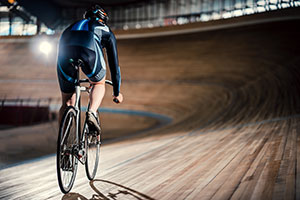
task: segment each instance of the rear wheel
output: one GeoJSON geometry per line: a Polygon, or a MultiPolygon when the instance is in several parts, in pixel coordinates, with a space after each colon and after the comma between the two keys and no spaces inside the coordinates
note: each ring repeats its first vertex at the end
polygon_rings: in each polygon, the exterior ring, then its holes
{"type": "Polygon", "coordinates": [[[76,175],[77,171],[78,161],[75,156],[78,151],[79,145],[78,147],[79,139],[77,129],[76,114],[75,107],[69,106],[64,113],[60,126],[58,138],[57,143],[57,173],[58,181],[60,188],[63,193],[68,193],[71,189],[73,185],[76,175]]]}
{"type": "Polygon", "coordinates": [[[95,177],[97,170],[99,161],[100,147],[100,133],[98,133],[95,131],[90,131],[86,123],[84,130],[84,131],[87,147],[86,149],[87,151],[85,167],[87,176],[89,180],[93,180],[95,177]]]}

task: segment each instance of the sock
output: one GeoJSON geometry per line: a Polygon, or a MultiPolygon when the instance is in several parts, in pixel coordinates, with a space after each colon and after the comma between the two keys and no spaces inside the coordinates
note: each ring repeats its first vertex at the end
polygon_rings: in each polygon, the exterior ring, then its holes
{"type": "Polygon", "coordinates": [[[90,112],[94,114],[94,116],[98,117],[98,116],[97,112],[91,111],[93,110],[87,110],[90,112]]]}

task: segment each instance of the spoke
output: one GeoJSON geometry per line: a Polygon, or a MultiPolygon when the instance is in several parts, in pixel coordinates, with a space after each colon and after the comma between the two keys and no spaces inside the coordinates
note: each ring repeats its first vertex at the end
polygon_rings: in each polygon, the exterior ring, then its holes
{"type": "Polygon", "coordinates": [[[99,144],[98,142],[98,138],[99,137],[90,135],[88,138],[88,155],[87,164],[88,172],[92,178],[94,177],[98,166],[98,159],[97,159],[99,155],[97,154],[99,153],[98,150],[99,144]]]}
{"type": "Polygon", "coordinates": [[[68,133],[71,126],[70,127],[73,118],[70,118],[69,122],[68,120],[68,125],[66,126],[66,130],[64,131],[63,138],[61,141],[61,145],[63,145],[64,142],[66,137],[68,134],[66,133],[68,133]]]}

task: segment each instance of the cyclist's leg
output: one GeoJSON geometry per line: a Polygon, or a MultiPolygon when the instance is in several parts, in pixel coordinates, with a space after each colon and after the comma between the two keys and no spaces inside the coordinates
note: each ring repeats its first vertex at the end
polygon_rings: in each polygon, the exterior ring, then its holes
{"type": "Polygon", "coordinates": [[[69,58],[73,58],[72,49],[68,49],[67,53],[65,53],[59,52],[58,60],[57,65],[57,75],[60,88],[61,91],[62,103],[60,110],[59,109],[58,123],[60,123],[63,113],[67,106],[73,105],[74,107],[75,101],[75,86],[74,81],[76,78],[75,76],[76,72],[75,68],[69,63],[69,58]],[[62,54],[63,56],[59,55],[62,54]]]}
{"type": "Polygon", "coordinates": [[[59,124],[61,121],[61,119],[63,114],[65,110],[68,106],[73,106],[75,105],[76,95],[75,93],[67,93],[61,92],[62,102],[62,104],[59,111],[58,122],[59,124]]]}
{"type": "MultiPolygon", "coordinates": [[[[90,96],[90,107],[88,112],[87,113],[87,118],[88,124],[92,127],[96,128],[99,133],[101,132],[100,124],[99,119],[97,115],[97,111],[101,103],[104,96],[105,90],[105,79],[106,71],[104,59],[103,54],[100,48],[96,48],[95,51],[91,51],[87,49],[83,49],[82,57],[85,63],[83,67],[82,68],[83,72],[86,74],[93,86],[90,96]]],[[[97,46],[98,47],[98,43],[97,46]]]]}
{"type": "Polygon", "coordinates": [[[97,82],[92,82],[91,80],[91,83],[93,86],[92,90],[89,96],[90,102],[90,111],[94,111],[92,112],[96,113],[101,104],[102,101],[105,93],[105,76],[101,81],[97,82]]]}
{"type": "Polygon", "coordinates": [[[98,109],[101,103],[105,93],[105,76],[101,81],[95,82],[91,82],[93,85],[93,87],[89,97],[90,101],[90,107],[88,111],[87,112],[87,121],[89,126],[94,128],[90,129],[93,130],[95,127],[98,133],[102,132],[101,131],[99,118],[97,112],[98,109]]]}
{"type": "MultiPolygon", "coordinates": [[[[102,48],[96,48],[94,52],[88,49],[82,49],[82,59],[83,59],[85,63],[83,67],[82,68],[83,72],[87,75],[90,81],[93,86],[90,96],[90,111],[93,111],[93,113],[96,113],[101,103],[104,96],[105,90],[105,84],[106,68],[103,53],[101,49],[102,48]]],[[[98,47],[98,43],[96,46],[98,47]]]]}

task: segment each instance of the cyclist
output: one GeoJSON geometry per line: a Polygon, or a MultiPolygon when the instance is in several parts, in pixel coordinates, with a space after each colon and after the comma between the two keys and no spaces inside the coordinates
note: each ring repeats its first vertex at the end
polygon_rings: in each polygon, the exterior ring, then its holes
{"type": "Polygon", "coordinates": [[[113,98],[114,102],[119,103],[123,102],[123,97],[120,91],[121,78],[117,52],[116,39],[113,33],[107,25],[108,16],[104,9],[97,4],[86,11],[83,19],[75,22],[65,29],[60,39],[57,66],[57,72],[62,98],[62,105],[59,112],[59,122],[61,121],[62,115],[66,107],[72,105],[74,106],[75,100],[75,85],[76,69],[70,64],[70,59],[81,59],[83,62],[82,70],[89,79],[90,82],[93,86],[89,96],[90,102],[90,107],[86,114],[89,126],[95,127],[97,131],[100,132],[100,125],[97,114],[97,111],[103,99],[105,91],[106,65],[104,59],[102,47],[106,49],[107,57],[113,84],[113,98]]]}

